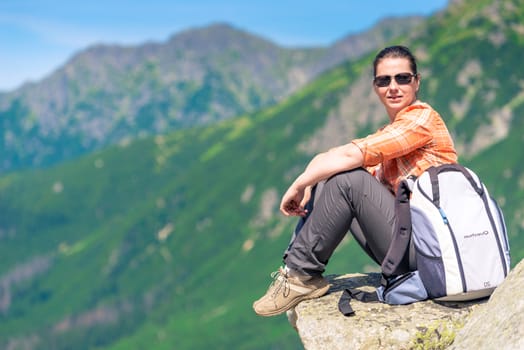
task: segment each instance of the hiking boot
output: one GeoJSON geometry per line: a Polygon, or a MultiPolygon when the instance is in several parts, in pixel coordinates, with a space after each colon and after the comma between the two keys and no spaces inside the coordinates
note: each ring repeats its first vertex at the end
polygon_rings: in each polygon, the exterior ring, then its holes
{"type": "Polygon", "coordinates": [[[323,296],[328,290],[330,286],[328,282],[321,276],[292,276],[284,269],[280,267],[279,271],[273,272],[271,275],[274,280],[269,287],[265,295],[261,298],[253,303],[253,308],[256,313],[261,316],[271,316],[280,314],[294,307],[300,302],[304,300],[317,298],[323,296]]]}

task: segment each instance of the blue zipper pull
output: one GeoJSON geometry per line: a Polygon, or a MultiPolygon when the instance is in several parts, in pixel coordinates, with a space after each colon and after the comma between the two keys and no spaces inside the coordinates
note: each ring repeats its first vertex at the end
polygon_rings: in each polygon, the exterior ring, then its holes
{"type": "Polygon", "coordinates": [[[441,216],[442,217],[445,224],[447,225],[449,223],[447,217],[442,208],[439,207],[439,211],[441,216]]]}

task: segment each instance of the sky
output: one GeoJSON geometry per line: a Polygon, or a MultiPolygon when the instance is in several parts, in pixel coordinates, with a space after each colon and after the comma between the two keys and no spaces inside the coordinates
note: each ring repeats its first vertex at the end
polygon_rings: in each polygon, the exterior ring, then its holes
{"type": "Polygon", "coordinates": [[[67,62],[73,55],[94,44],[138,45],[150,41],[162,43],[178,32],[219,22],[228,23],[238,28],[263,37],[283,46],[326,46],[346,36],[367,30],[381,19],[390,16],[429,15],[446,7],[449,0],[275,0],[98,0],[82,1],[60,0],[0,0],[0,92],[8,92],[20,87],[23,83],[42,79],[67,62]]]}

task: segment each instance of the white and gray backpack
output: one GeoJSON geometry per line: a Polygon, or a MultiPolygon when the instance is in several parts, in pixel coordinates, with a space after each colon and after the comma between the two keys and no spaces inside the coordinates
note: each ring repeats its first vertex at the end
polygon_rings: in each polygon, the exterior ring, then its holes
{"type": "Polygon", "coordinates": [[[435,167],[431,167],[415,180],[403,180],[397,192],[396,205],[397,220],[394,238],[382,265],[383,282],[373,297],[357,290],[346,290],[341,298],[339,305],[340,311],[347,315],[352,314],[352,309],[347,307],[351,298],[366,301],[380,301],[390,304],[405,304],[427,299],[454,301],[472,300],[489,296],[497,286],[501,284],[510,270],[510,259],[508,238],[502,211],[479,178],[473,171],[459,164],[447,164],[435,167]],[[417,266],[415,271],[401,271],[400,262],[406,258],[406,252],[410,244],[414,245],[417,266]]]}

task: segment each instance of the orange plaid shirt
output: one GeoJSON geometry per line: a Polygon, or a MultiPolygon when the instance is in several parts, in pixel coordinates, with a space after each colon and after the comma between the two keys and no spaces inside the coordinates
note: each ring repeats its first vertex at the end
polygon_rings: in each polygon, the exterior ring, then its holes
{"type": "Polygon", "coordinates": [[[438,113],[426,103],[418,103],[405,108],[397,114],[394,121],[380,129],[375,133],[364,138],[353,140],[354,144],[360,148],[364,157],[364,165],[367,169],[393,192],[395,192],[400,182],[410,175],[419,176],[429,167],[442,164],[457,163],[457,156],[452,139],[444,122],[438,113]]]}

